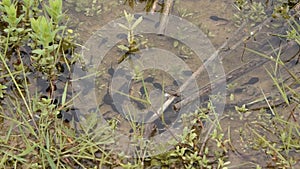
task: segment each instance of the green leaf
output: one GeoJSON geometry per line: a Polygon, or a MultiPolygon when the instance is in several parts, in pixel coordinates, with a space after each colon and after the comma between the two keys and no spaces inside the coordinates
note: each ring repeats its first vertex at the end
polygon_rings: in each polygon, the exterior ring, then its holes
{"type": "Polygon", "coordinates": [[[20,157],[28,155],[29,153],[33,151],[36,146],[34,144],[33,146],[27,145],[27,147],[24,151],[17,155],[20,157]]]}
{"type": "Polygon", "coordinates": [[[9,40],[13,42],[16,42],[18,39],[18,37],[10,37],[9,40]]]}
{"type": "Polygon", "coordinates": [[[64,92],[63,92],[61,104],[64,105],[66,101],[67,93],[68,83],[67,81],[64,88],[64,92]]]}
{"type": "Polygon", "coordinates": [[[32,0],[23,0],[24,5],[26,8],[30,8],[33,4],[34,1],[32,0]]]}
{"type": "Polygon", "coordinates": [[[128,13],[124,10],[124,14],[128,24],[131,25],[132,21],[133,21],[134,17],[132,14],[128,13]]]}
{"type": "Polygon", "coordinates": [[[178,47],[179,43],[178,41],[174,41],[173,44],[174,49],[175,48],[178,47]]]}
{"type": "Polygon", "coordinates": [[[0,84],[0,98],[3,98],[3,94],[4,94],[7,88],[7,86],[0,84]]]}
{"type": "Polygon", "coordinates": [[[160,161],[156,159],[151,159],[151,166],[161,166],[162,165],[160,161]]]}
{"type": "Polygon", "coordinates": [[[129,15],[126,10],[124,10],[124,14],[126,19],[129,18],[129,15]]]}
{"type": "Polygon", "coordinates": [[[23,32],[24,30],[24,28],[17,28],[16,31],[19,32],[23,32]]]}
{"type": "Polygon", "coordinates": [[[53,45],[45,47],[46,50],[47,48],[49,52],[51,52],[58,48],[59,45],[57,44],[53,44],[53,45]]]}
{"type": "Polygon", "coordinates": [[[119,26],[124,29],[128,30],[129,28],[126,26],[120,23],[118,23],[119,26]]]}
{"type": "Polygon", "coordinates": [[[11,4],[11,0],[3,0],[2,3],[4,6],[10,6],[11,4]]]}
{"type": "Polygon", "coordinates": [[[54,1],[49,1],[49,5],[51,6],[46,6],[46,10],[47,12],[56,24],[58,24],[58,21],[59,23],[62,17],[62,0],[52,0],[54,1]]]}
{"type": "Polygon", "coordinates": [[[5,6],[4,9],[7,14],[5,14],[7,15],[3,17],[3,20],[7,22],[11,28],[16,28],[17,24],[20,22],[24,15],[25,14],[20,15],[17,19],[17,7],[13,4],[9,5],[11,6],[5,6]]]}
{"type": "Polygon", "coordinates": [[[123,51],[129,51],[129,48],[124,45],[118,45],[117,47],[123,51]]]}
{"type": "Polygon", "coordinates": [[[49,162],[49,164],[52,169],[56,169],[56,166],[53,159],[51,157],[47,151],[46,153],[46,149],[45,151],[44,149],[46,157],[48,162],[49,162]]]}
{"type": "Polygon", "coordinates": [[[24,15],[23,13],[22,15],[20,15],[17,19],[16,24],[20,24],[18,23],[23,19],[24,15]]]}
{"type": "Polygon", "coordinates": [[[39,22],[38,21],[40,17],[37,19],[32,18],[30,19],[31,25],[32,30],[36,33],[37,33],[41,32],[39,30],[39,22]]]}
{"type": "Polygon", "coordinates": [[[237,112],[244,113],[248,111],[248,109],[247,109],[245,104],[243,104],[242,107],[235,106],[235,109],[237,112]]]}
{"type": "Polygon", "coordinates": [[[37,54],[41,55],[45,55],[45,50],[43,49],[36,49],[31,52],[37,54]]]}
{"type": "Polygon", "coordinates": [[[41,57],[41,55],[35,56],[32,55],[31,57],[34,61],[38,61],[41,57]]]}
{"type": "Polygon", "coordinates": [[[143,17],[141,15],[135,22],[132,26],[131,29],[135,29],[137,25],[141,23],[143,19],[143,17]]]}

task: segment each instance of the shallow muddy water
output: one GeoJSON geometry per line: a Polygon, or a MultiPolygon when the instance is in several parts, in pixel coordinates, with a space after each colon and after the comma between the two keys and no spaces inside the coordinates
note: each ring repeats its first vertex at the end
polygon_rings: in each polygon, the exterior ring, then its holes
{"type": "MultiPolygon", "coordinates": [[[[272,50],[287,42],[281,42],[279,38],[268,35],[269,32],[283,33],[287,25],[281,25],[276,28],[262,26],[257,35],[237,44],[251,33],[252,28],[247,27],[235,35],[237,28],[233,19],[233,14],[237,12],[233,7],[233,1],[227,0],[206,0],[202,1],[192,0],[177,0],[174,5],[171,14],[183,18],[197,26],[210,41],[215,50],[220,50],[220,57],[225,74],[229,75],[233,71],[254,60],[264,64],[259,66],[255,65],[249,71],[235,74],[236,78],[227,84],[225,108],[221,117],[221,124],[225,132],[231,131],[230,138],[237,152],[230,153],[229,159],[233,167],[242,164],[247,164],[242,168],[253,167],[254,162],[264,164],[263,158],[267,158],[263,153],[253,150],[247,146],[247,140],[252,138],[245,133],[242,137],[239,129],[245,127],[246,122],[252,124],[256,119],[259,107],[267,104],[265,102],[248,106],[254,110],[243,116],[235,112],[234,105],[241,106],[264,97],[262,91],[267,97],[280,98],[280,94],[266,70],[270,70],[275,64],[266,60],[259,56],[243,49],[247,41],[247,47],[276,57],[272,50]],[[235,36],[223,49],[219,49],[226,41],[235,36]]],[[[164,89],[170,87],[179,88],[209,57],[200,58],[187,46],[173,38],[161,36],[154,34],[146,34],[136,37],[141,45],[139,50],[151,50],[151,48],[161,48],[173,54],[186,64],[188,69],[180,65],[171,66],[166,68],[174,74],[155,69],[148,69],[146,65],[135,62],[126,67],[120,66],[120,58],[127,53],[121,50],[116,46],[127,43],[127,35],[125,31],[112,37],[119,39],[115,46],[106,45],[107,37],[102,33],[98,46],[105,46],[111,49],[100,61],[96,61],[98,56],[87,56],[90,61],[87,65],[98,62],[96,80],[91,82],[96,89],[96,103],[86,102],[79,106],[86,111],[98,107],[105,120],[117,118],[120,123],[118,127],[123,134],[128,135],[132,132],[131,124],[119,110],[125,111],[125,108],[143,111],[134,114],[135,122],[140,122],[152,116],[155,112],[167,98],[165,94],[170,92],[164,89]],[[123,94],[113,90],[122,88],[130,92],[123,94]],[[116,97],[121,98],[131,96],[128,100],[115,101],[116,97]],[[142,73],[137,77],[139,69],[143,69],[142,73]],[[149,98],[152,105],[146,103],[149,98]],[[129,81],[122,87],[124,81],[129,81]],[[130,103],[132,107],[126,107],[130,103]]],[[[84,9],[79,9],[80,2],[65,2],[68,7],[67,12],[74,27],[80,35],[79,42],[83,44],[99,30],[110,22],[123,16],[124,9],[130,13],[140,13],[144,12],[145,3],[138,3],[133,9],[121,1],[103,1],[87,4],[84,9]]],[[[155,122],[158,128],[158,133],[164,132],[164,126],[172,123],[180,115],[171,107],[167,107],[165,115],[167,120],[164,124],[160,122],[155,122]]],[[[195,79],[195,83],[199,89],[212,81],[208,72],[204,71],[195,79]]],[[[288,43],[288,48],[282,51],[282,59],[287,60],[296,54],[299,50],[296,44],[288,43]]],[[[183,96],[176,96],[178,100],[171,103],[174,104],[184,98],[195,93],[194,86],[190,86],[189,93],[183,96]]],[[[299,69],[299,65],[295,65],[296,59],[291,59],[287,65],[291,71],[299,69]]],[[[207,106],[207,98],[200,98],[198,106],[207,106]]],[[[288,79],[289,75],[285,70],[281,70],[281,76],[288,79]]],[[[161,63],[168,62],[163,59],[169,55],[161,52],[161,63]]],[[[141,58],[140,53],[136,52],[132,58],[141,58]]],[[[165,66],[159,63],[147,62],[160,67],[165,66]]],[[[154,20],[153,25],[160,22],[154,20]]],[[[92,97],[85,100],[95,99],[92,97]]],[[[147,135],[152,137],[152,133],[147,135]]]]}

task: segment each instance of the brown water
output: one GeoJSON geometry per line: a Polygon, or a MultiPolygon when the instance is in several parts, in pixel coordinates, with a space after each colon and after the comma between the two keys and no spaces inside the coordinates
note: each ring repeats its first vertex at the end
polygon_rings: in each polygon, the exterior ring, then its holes
{"type": "MultiPolygon", "coordinates": [[[[181,16],[199,27],[202,31],[207,33],[208,37],[217,50],[226,40],[232,36],[236,28],[231,20],[236,11],[232,6],[233,1],[229,0],[205,0],[201,1],[193,0],[187,0],[183,1],[176,1],[172,14],[174,15],[181,16]],[[211,16],[215,16],[229,20],[228,22],[221,19],[218,20],[211,16]]],[[[242,168],[252,168],[254,163],[265,165],[267,157],[264,153],[251,149],[249,145],[253,136],[246,132],[239,132],[239,128],[245,128],[245,124],[255,127],[254,123],[260,120],[256,119],[259,111],[250,111],[246,114],[238,114],[233,108],[229,106],[222,115],[221,124],[226,134],[230,129],[230,136],[227,135],[231,140],[237,152],[229,152],[230,166],[236,166],[246,163],[242,168]]],[[[241,106],[259,98],[263,98],[262,91],[268,96],[272,94],[273,96],[278,98],[279,94],[266,70],[274,66],[273,62],[269,62],[264,65],[242,76],[230,84],[235,86],[227,90],[228,95],[234,94],[234,99],[227,98],[227,105],[236,104],[241,106]]],[[[133,9],[128,6],[121,3],[103,0],[99,2],[101,13],[93,16],[86,16],[84,13],[75,11],[71,4],[68,13],[71,17],[72,22],[80,34],[80,42],[85,42],[92,34],[110,21],[123,15],[123,9],[131,13],[143,12],[145,4],[141,2],[133,9]]],[[[99,76],[99,93],[97,93],[98,101],[101,105],[100,110],[107,119],[116,117],[122,122],[119,127],[130,134],[130,124],[125,122],[111,106],[105,102],[105,97],[109,87],[108,87],[111,76],[108,70],[114,69],[118,66],[119,52],[115,46],[104,59],[99,69],[103,71],[99,76]]],[[[260,57],[249,52],[245,52],[242,60],[244,43],[242,43],[236,49],[226,53],[222,64],[226,74],[233,70],[250,61],[256,59],[260,59],[260,57]]],[[[163,86],[174,85],[171,77],[162,72],[148,70],[143,73],[144,79],[149,78],[153,78],[151,83],[146,83],[147,89],[152,90],[156,89],[153,84],[160,84],[163,86]]],[[[263,29],[253,42],[251,38],[247,46],[255,50],[266,52],[272,51],[270,47],[262,48],[267,42],[266,38],[270,39],[270,43],[277,47],[279,43],[278,39],[266,35],[267,29],[263,29]]],[[[162,40],[157,35],[149,35],[143,38],[148,39],[148,43],[154,46],[163,46],[164,49],[174,53],[178,52],[178,49],[174,48],[173,40],[167,38],[162,40]]],[[[193,53],[187,58],[183,59],[190,67],[193,72],[197,70],[197,68],[203,64],[193,53]]],[[[140,97],[143,84],[139,81],[131,85],[132,96],[136,97],[140,97]]],[[[299,49],[291,44],[289,50],[284,51],[283,57],[288,58],[294,55],[299,49]]],[[[206,84],[210,80],[205,72],[197,82],[201,85],[206,84]]],[[[295,70],[299,69],[299,65],[294,66],[293,61],[289,65],[291,70],[295,70]]],[[[282,75],[288,77],[287,71],[282,70],[282,75]]],[[[188,72],[186,75],[182,74],[182,76],[191,76],[188,72]]],[[[253,107],[258,107],[262,105],[253,105],[253,107]]],[[[120,77],[120,81],[125,80],[120,77]]]]}

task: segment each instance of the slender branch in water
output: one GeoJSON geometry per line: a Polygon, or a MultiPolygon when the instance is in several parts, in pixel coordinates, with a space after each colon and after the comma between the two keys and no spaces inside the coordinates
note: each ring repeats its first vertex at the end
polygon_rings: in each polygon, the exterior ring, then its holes
{"type": "MultiPolygon", "coordinates": [[[[230,83],[235,80],[242,76],[259,67],[271,60],[270,60],[266,58],[262,58],[258,60],[253,60],[243,65],[238,68],[233,70],[224,77],[221,78],[221,79],[214,83],[214,86],[210,86],[213,85],[210,83],[206,85],[202,88],[196,93],[185,99],[175,104],[174,107],[175,109],[179,109],[183,106],[184,106],[203,95],[209,93],[212,89],[213,88],[217,88],[224,83],[224,78],[226,79],[226,83],[230,83]]],[[[273,54],[272,53],[277,51],[284,47],[286,47],[286,45],[283,46],[275,49],[276,50],[270,51],[267,55],[273,54]]]]}
{"type": "Polygon", "coordinates": [[[158,34],[164,34],[166,27],[168,23],[168,17],[171,11],[172,5],[173,7],[174,0],[165,0],[165,2],[163,10],[160,21],[159,30],[158,29],[158,34]]]}
{"type": "MultiPolygon", "coordinates": [[[[261,30],[263,26],[270,22],[271,18],[269,18],[265,20],[265,21],[253,28],[253,30],[251,34],[246,34],[244,31],[244,27],[246,26],[246,22],[241,25],[234,33],[231,37],[224,42],[210,57],[207,61],[196,70],[191,76],[191,77],[187,79],[184,84],[180,86],[180,87],[176,93],[181,93],[179,92],[184,91],[187,86],[202,73],[205,69],[205,65],[208,65],[218,57],[221,61],[226,55],[226,54],[233,50],[234,50],[247,39],[248,39],[254,35],[261,30]],[[235,43],[229,47],[231,42],[233,42],[237,40],[238,38],[238,42],[235,43]],[[230,50],[223,50],[228,48],[228,46],[230,50]],[[224,53],[221,56],[220,53],[224,53]]],[[[161,115],[171,103],[175,100],[176,96],[177,95],[172,95],[167,99],[161,107],[153,116],[149,118],[149,121],[152,121],[160,117],[161,115]]],[[[222,82],[226,81],[222,78],[222,82]]],[[[199,97],[198,92],[197,95],[199,97]]]]}
{"type": "MultiPolygon", "coordinates": [[[[254,36],[266,25],[270,22],[272,18],[266,18],[263,22],[256,26],[251,30],[247,31],[249,32],[244,31],[247,22],[245,22],[235,31],[233,35],[229,38],[212,54],[208,60],[195,71],[187,81],[180,86],[175,95],[171,95],[163,104],[153,115],[153,116],[148,119],[148,121],[153,121],[161,116],[162,114],[169,106],[175,99],[180,92],[185,90],[188,85],[202,73],[205,69],[205,65],[208,65],[214,61],[218,56],[220,61],[232,51],[234,50],[243,43],[249,39],[254,36]]],[[[174,109],[179,109],[183,106],[198,98],[202,95],[208,93],[211,89],[211,84],[208,84],[203,88],[199,90],[196,94],[174,105],[174,109]]],[[[166,0],[165,3],[166,3],[161,20],[160,21],[159,33],[163,34],[167,25],[168,15],[173,4],[173,0],[166,0]]],[[[234,70],[226,77],[222,77],[216,81],[213,87],[218,87],[222,83],[226,81],[232,81],[240,77],[236,75],[238,71],[242,71],[239,68],[238,70],[234,70]]],[[[258,61],[248,62],[248,68],[254,65],[262,65],[268,61],[266,58],[263,62],[256,63],[258,61]]],[[[244,74],[254,69],[253,68],[251,69],[244,69],[244,74]]],[[[154,2],[153,9],[154,11],[157,0],[154,2]]]]}
{"type": "MultiPolygon", "coordinates": [[[[205,70],[204,64],[207,64],[214,60],[218,55],[220,52],[224,51],[224,50],[231,40],[231,38],[229,39],[221,45],[221,47],[213,53],[211,57],[201,66],[197,69],[197,71],[192,74],[190,78],[188,78],[186,82],[182,85],[180,87],[176,93],[179,93],[185,89],[190,83],[193,79],[194,79],[205,70]]],[[[166,100],[162,106],[157,112],[157,113],[152,116],[149,121],[151,121],[159,117],[166,109],[174,100],[176,97],[177,96],[173,95],[166,100]]],[[[233,34],[236,35],[241,34],[241,30],[243,29],[246,24],[245,23],[233,34]]],[[[237,36],[233,36],[231,37],[235,37],[237,36]]],[[[237,44],[236,46],[238,46],[237,44]]]]}
{"type": "MultiPolygon", "coordinates": [[[[259,67],[271,60],[267,58],[261,58],[257,60],[253,60],[233,70],[225,75],[225,77],[220,77],[220,79],[206,85],[200,89],[199,88],[198,92],[183,100],[175,104],[174,107],[177,110],[205,94],[209,93],[212,89],[213,88],[218,88],[218,86],[222,85],[225,81],[226,79],[226,83],[230,83],[242,76],[259,67]]],[[[256,27],[251,36],[252,36],[261,30],[263,25],[264,25],[271,19],[267,19],[266,21],[256,27]]],[[[287,47],[287,43],[275,49],[271,48],[273,49],[266,54],[266,55],[270,55],[275,52],[282,49],[282,48],[287,47]]],[[[243,39],[234,44],[230,49],[232,50],[237,48],[245,39],[243,39]]],[[[220,57],[221,61],[226,55],[221,55],[220,57]]],[[[266,44],[269,44],[268,37],[266,41],[266,44]]],[[[249,40],[249,37],[245,38],[249,40]]],[[[184,91],[182,90],[181,90],[177,92],[184,91]]],[[[204,65],[200,66],[203,67],[203,66],[204,65]]],[[[197,73],[197,72],[198,71],[194,72],[197,73]]]]}

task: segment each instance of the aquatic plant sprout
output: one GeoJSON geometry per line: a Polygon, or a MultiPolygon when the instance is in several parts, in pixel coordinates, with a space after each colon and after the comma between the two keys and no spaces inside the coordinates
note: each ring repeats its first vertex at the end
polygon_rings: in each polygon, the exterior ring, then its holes
{"type": "MultiPolygon", "coordinates": [[[[224,109],[226,93],[226,87],[225,74],[221,62],[216,56],[216,50],[204,33],[195,25],[182,18],[168,14],[166,24],[164,29],[156,25],[160,24],[160,13],[151,14],[139,13],[134,15],[140,16],[144,19],[135,27],[134,35],[156,34],[162,36],[170,37],[192,49],[203,63],[210,80],[211,86],[219,86],[216,88],[212,87],[210,101],[217,115],[221,115],[224,109]],[[222,85],[215,85],[219,81],[223,81],[222,85]]],[[[95,80],[95,70],[101,66],[101,62],[106,54],[121,41],[115,35],[122,34],[127,34],[126,30],[120,29],[120,25],[126,25],[127,21],[125,17],[123,17],[112,21],[105,25],[92,36],[89,39],[85,44],[82,53],[85,65],[83,66],[88,70],[83,70],[81,64],[76,63],[73,74],[73,83],[72,85],[74,94],[79,96],[74,100],[74,104],[78,109],[78,113],[82,128],[89,123],[85,120],[89,115],[88,108],[98,108],[95,80]],[[87,93],[82,91],[83,88],[87,88],[91,91],[87,93]]],[[[117,152],[122,152],[127,156],[136,156],[136,152],[143,144],[149,156],[164,153],[173,147],[180,139],[175,137],[180,135],[184,129],[192,127],[192,122],[189,124],[183,123],[181,118],[183,115],[187,116],[196,111],[200,104],[200,100],[196,99],[195,101],[182,107],[178,112],[177,118],[164,132],[157,135],[150,139],[145,138],[136,140],[129,138],[119,131],[113,131],[115,142],[109,147],[117,152]]],[[[129,76],[132,80],[134,70],[128,61],[124,61],[118,65],[110,82],[109,90],[111,93],[113,103],[120,115],[125,118],[130,117],[133,122],[146,125],[160,118],[158,117],[163,114],[164,110],[161,105],[153,105],[150,107],[158,109],[150,118],[146,119],[142,116],[150,110],[141,111],[131,104],[131,99],[129,96],[131,80],[122,77],[129,76]]],[[[187,71],[191,71],[191,68],[180,58],[171,52],[160,48],[149,47],[148,49],[139,50],[140,57],[131,57],[131,64],[138,65],[140,70],[153,69],[163,71],[170,75],[173,79],[178,80],[178,75],[169,71],[179,67],[187,71]]],[[[193,76],[183,79],[190,82],[180,91],[180,95],[188,97],[201,88],[197,83],[195,78],[193,76]]],[[[98,128],[100,131],[102,125],[109,125],[101,115],[101,113],[96,111],[98,119],[98,126],[93,130],[96,135],[98,128]]],[[[152,94],[153,98],[156,95],[152,94]]]]}

